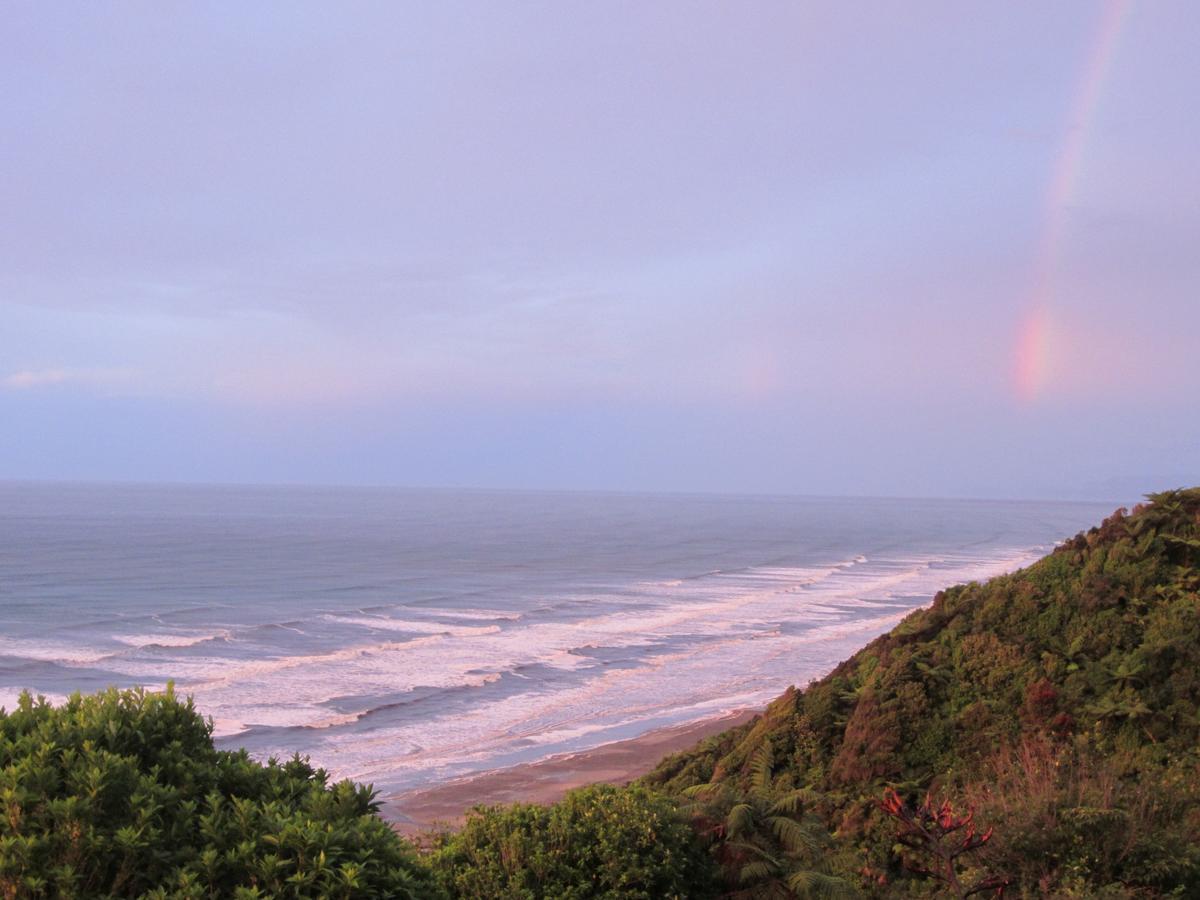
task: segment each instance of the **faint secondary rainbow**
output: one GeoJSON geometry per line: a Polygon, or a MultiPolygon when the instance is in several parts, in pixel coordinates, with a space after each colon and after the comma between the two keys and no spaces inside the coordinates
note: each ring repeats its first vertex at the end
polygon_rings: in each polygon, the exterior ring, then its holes
{"type": "Polygon", "coordinates": [[[1054,350],[1051,331],[1055,270],[1059,258],[1067,210],[1076,193],[1084,151],[1114,55],[1119,36],[1128,18],[1132,0],[1106,0],[1068,116],[1062,146],[1056,159],[1053,176],[1046,195],[1042,232],[1035,259],[1032,294],[1021,317],[1014,354],[1014,389],[1019,400],[1026,403],[1033,401],[1045,387],[1054,350]]]}

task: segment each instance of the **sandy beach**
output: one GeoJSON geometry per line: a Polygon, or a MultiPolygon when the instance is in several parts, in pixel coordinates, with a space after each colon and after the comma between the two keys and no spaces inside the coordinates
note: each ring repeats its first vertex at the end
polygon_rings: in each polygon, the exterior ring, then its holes
{"type": "Polygon", "coordinates": [[[400,831],[411,834],[439,827],[453,827],[460,824],[472,806],[522,802],[546,804],[555,802],[572,789],[595,783],[624,784],[650,771],[662,758],[690,747],[707,737],[748,721],[758,714],[759,710],[742,710],[717,718],[651,731],[636,738],[609,743],[588,751],[552,757],[536,762],[488,772],[390,796],[384,803],[383,814],[400,831]]]}

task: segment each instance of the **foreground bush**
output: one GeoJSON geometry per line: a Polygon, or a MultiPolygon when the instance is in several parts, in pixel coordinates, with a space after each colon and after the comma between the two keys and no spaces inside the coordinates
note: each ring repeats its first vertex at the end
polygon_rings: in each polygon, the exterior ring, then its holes
{"type": "Polygon", "coordinates": [[[212,745],[210,724],[169,690],[166,694],[111,690],[95,696],[74,696],[61,708],[23,696],[17,710],[0,714],[0,897],[254,898],[275,897],[437,898],[440,894],[408,846],[377,815],[372,790],[346,781],[328,786],[325,773],[300,760],[262,765],[242,753],[218,752],[212,745]]]}
{"type": "Polygon", "coordinates": [[[695,834],[670,801],[645,789],[595,786],[573,792],[553,807],[526,805],[475,809],[460,832],[446,837],[432,860],[441,883],[452,896],[476,900],[511,900],[609,898],[658,900],[710,898],[716,881],[712,864],[697,842],[695,834]]]}

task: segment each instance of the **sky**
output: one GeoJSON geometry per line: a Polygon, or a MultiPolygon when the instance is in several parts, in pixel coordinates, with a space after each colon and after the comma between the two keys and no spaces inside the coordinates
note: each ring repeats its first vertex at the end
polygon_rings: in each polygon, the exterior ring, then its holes
{"type": "Polygon", "coordinates": [[[1200,480],[1200,40],[1200,9],[1190,0],[1051,3],[206,3],[4,4],[0,21],[0,479],[363,484],[513,488],[1112,499],[1200,480]]]}

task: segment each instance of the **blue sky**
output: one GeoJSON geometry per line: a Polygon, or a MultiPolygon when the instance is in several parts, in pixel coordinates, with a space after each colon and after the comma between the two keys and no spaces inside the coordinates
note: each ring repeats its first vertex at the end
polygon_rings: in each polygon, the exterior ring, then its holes
{"type": "Polygon", "coordinates": [[[0,478],[362,483],[496,487],[1115,498],[1200,479],[1200,119],[1200,14],[1190,2],[1043,4],[203,4],[11,4],[0,13],[0,111],[8,125],[0,142],[0,478]]]}

